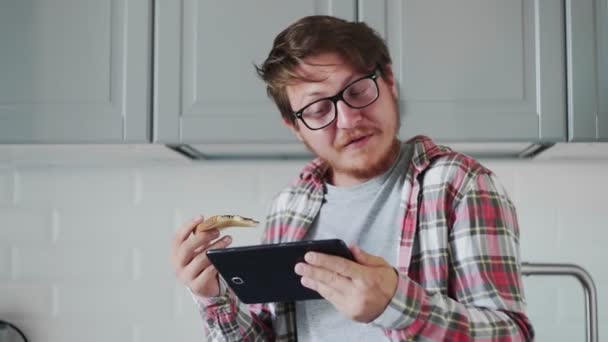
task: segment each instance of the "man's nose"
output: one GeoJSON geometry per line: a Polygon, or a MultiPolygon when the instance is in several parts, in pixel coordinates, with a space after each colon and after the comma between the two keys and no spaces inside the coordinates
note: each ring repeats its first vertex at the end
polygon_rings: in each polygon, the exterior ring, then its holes
{"type": "Polygon", "coordinates": [[[342,100],[336,103],[337,115],[337,127],[343,129],[348,129],[357,127],[358,123],[362,120],[363,117],[360,109],[353,108],[349,106],[342,100]]]}

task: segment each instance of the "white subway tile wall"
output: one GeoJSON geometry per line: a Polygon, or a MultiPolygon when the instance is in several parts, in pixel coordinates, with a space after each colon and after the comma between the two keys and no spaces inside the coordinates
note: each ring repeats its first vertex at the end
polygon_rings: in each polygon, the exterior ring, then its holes
{"type": "MultiPolygon", "coordinates": [[[[177,282],[169,261],[170,241],[180,224],[198,214],[236,213],[262,219],[274,194],[293,179],[303,162],[262,162],[214,162],[173,165],[79,167],[57,166],[0,167],[0,319],[11,321],[21,327],[32,342],[121,341],[130,342],[205,341],[201,320],[187,291],[177,282]]],[[[522,258],[527,261],[576,263],[584,267],[594,276],[599,296],[600,337],[608,326],[602,319],[608,300],[603,290],[608,284],[608,268],[601,266],[608,255],[608,211],[606,207],[608,191],[608,162],[504,161],[483,162],[496,172],[517,206],[520,225],[522,258]]],[[[529,305],[529,313],[537,331],[537,341],[582,341],[584,337],[584,299],[581,287],[575,280],[563,277],[532,277],[524,279],[529,305]]],[[[257,244],[262,231],[260,227],[249,229],[230,229],[226,232],[234,237],[234,245],[257,244]]]]}
{"type": "Polygon", "coordinates": [[[12,169],[8,168],[2,168],[0,165],[0,205],[5,205],[13,203],[14,188],[13,190],[14,182],[14,173],[12,169]]]}

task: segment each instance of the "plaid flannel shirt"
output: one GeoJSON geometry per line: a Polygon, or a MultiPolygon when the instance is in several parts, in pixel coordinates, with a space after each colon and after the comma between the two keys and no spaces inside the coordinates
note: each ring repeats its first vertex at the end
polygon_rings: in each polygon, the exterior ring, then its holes
{"type": "MultiPolygon", "coordinates": [[[[406,181],[401,186],[401,226],[389,229],[401,229],[397,268],[399,275],[397,290],[385,311],[372,324],[383,330],[388,339],[396,341],[531,341],[534,335],[532,327],[525,313],[525,303],[520,270],[518,225],[514,206],[492,172],[467,156],[452,151],[446,147],[435,145],[428,137],[418,136],[407,142],[414,144],[414,153],[406,171],[406,181]]],[[[274,303],[247,305],[239,301],[220,277],[221,296],[211,298],[194,298],[204,320],[207,336],[213,341],[297,341],[295,303],[274,303]]],[[[319,211],[324,195],[323,177],[328,167],[316,158],[303,170],[296,182],[276,196],[271,206],[262,243],[276,243],[302,240],[319,211]]]]}

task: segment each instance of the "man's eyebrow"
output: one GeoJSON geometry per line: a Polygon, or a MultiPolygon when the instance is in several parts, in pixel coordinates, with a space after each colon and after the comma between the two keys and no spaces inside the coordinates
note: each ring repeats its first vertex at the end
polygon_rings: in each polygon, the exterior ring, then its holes
{"type": "Polygon", "coordinates": [[[312,91],[314,92],[306,93],[305,94],[305,98],[319,96],[325,95],[325,93],[321,91],[312,91]]]}
{"type": "Polygon", "coordinates": [[[361,78],[362,76],[358,73],[352,75],[344,80],[337,91],[333,93],[329,94],[326,93],[318,90],[313,91],[309,93],[305,93],[304,95],[304,99],[308,99],[312,97],[317,97],[316,99],[309,101],[306,102],[302,105],[306,105],[317,100],[333,96],[340,91],[341,91],[348,85],[355,80],[361,78]]]}
{"type": "Polygon", "coordinates": [[[302,103],[300,105],[298,110],[299,110],[312,103],[317,101],[328,97],[333,96],[333,94],[329,95],[327,95],[327,93],[317,90],[316,90],[309,93],[304,93],[304,95],[302,99],[302,103]]]}

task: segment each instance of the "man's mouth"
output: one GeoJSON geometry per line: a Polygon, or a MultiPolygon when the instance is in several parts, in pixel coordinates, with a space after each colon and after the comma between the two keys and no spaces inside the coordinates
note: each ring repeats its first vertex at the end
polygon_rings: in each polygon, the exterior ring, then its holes
{"type": "Polygon", "coordinates": [[[371,138],[372,134],[365,134],[367,135],[363,135],[355,137],[349,140],[344,146],[345,147],[349,147],[354,146],[352,147],[360,146],[364,144],[371,138]]]}
{"type": "Polygon", "coordinates": [[[340,150],[348,148],[354,148],[361,147],[368,143],[374,136],[380,134],[380,130],[373,128],[356,128],[358,129],[346,130],[339,135],[335,145],[334,145],[337,150],[340,150]]]}

